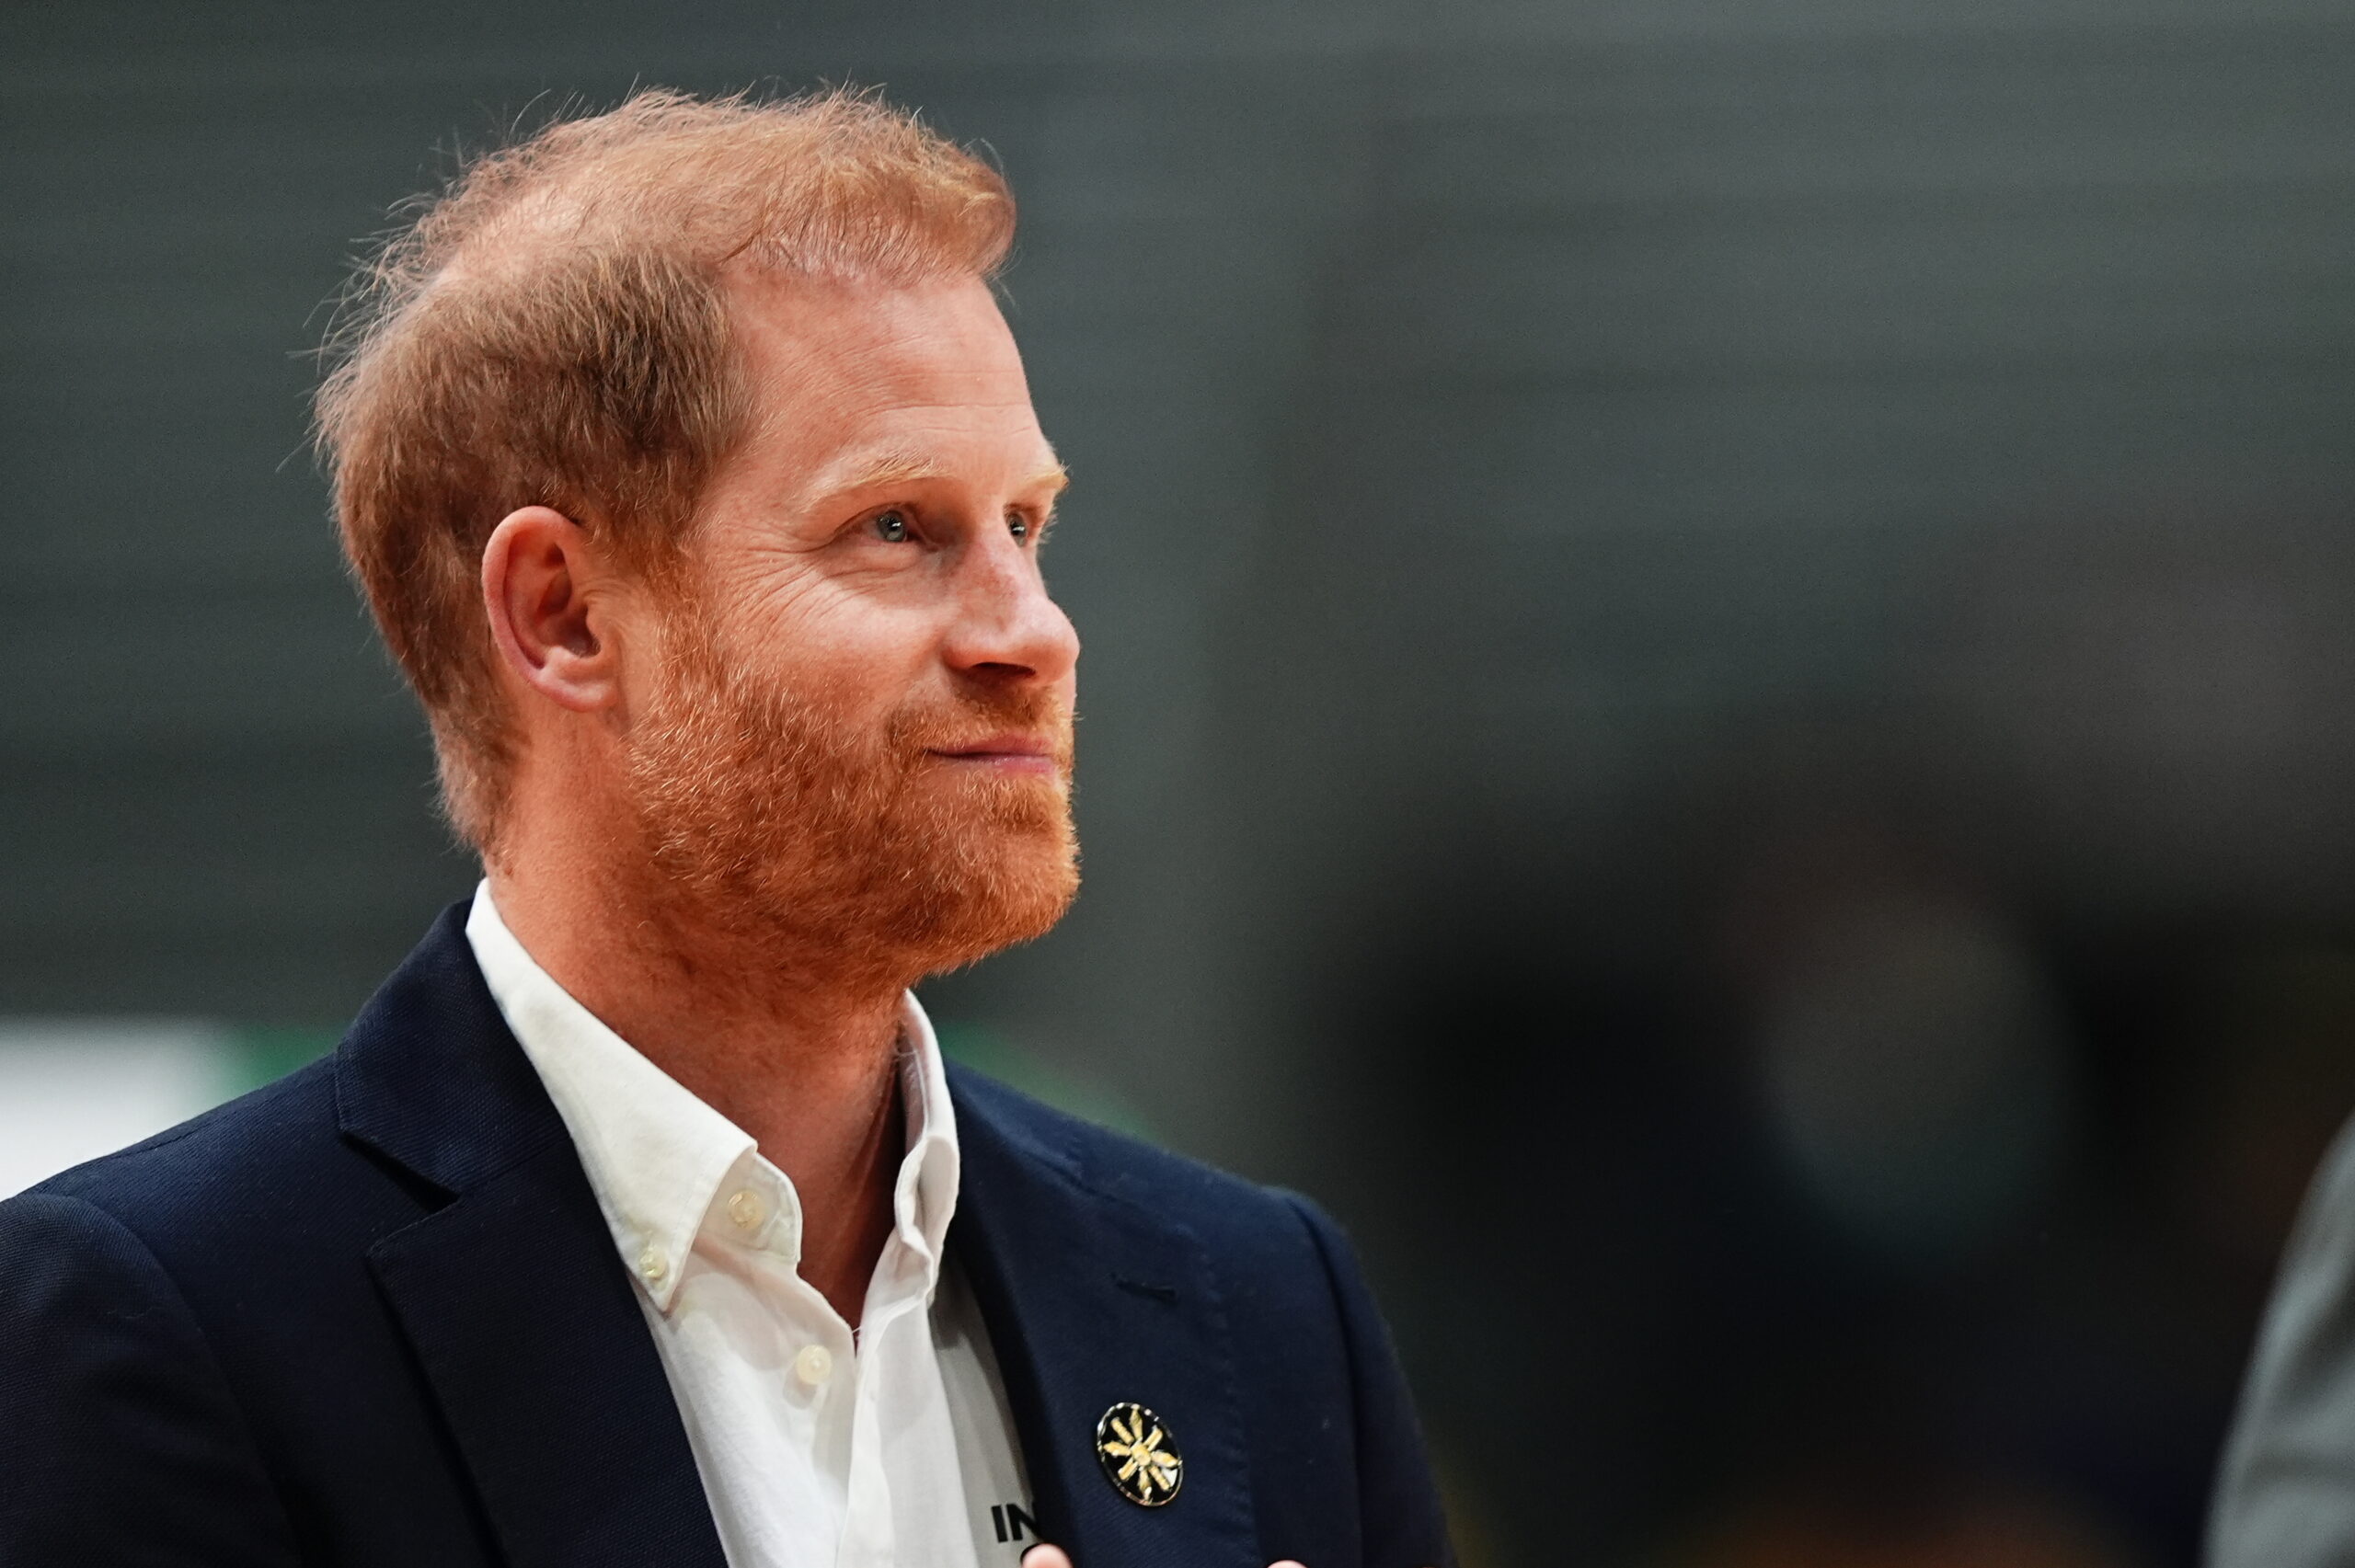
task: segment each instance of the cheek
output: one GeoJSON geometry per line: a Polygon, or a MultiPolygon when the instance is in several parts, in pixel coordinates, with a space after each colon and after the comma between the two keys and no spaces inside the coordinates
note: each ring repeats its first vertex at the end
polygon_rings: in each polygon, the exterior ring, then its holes
{"type": "Polygon", "coordinates": [[[731,641],[742,658],[742,673],[845,718],[887,715],[909,704],[938,662],[939,631],[934,616],[867,595],[829,590],[829,585],[821,584],[786,599],[766,601],[731,641]]]}

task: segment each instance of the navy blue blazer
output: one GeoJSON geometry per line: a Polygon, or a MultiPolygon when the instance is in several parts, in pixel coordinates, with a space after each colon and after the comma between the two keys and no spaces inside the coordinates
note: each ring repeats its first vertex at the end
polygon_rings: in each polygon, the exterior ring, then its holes
{"type": "MultiPolygon", "coordinates": [[[[563,1124],[488,993],[463,935],[463,905],[443,916],[327,1059],[208,1115],[0,1204],[0,1565],[133,1564],[718,1568],[724,1562],[698,1473],[654,1345],[563,1124]]],[[[977,1075],[950,1070],[965,1173],[948,1246],[979,1300],[1005,1384],[1042,1530],[1085,1568],[1258,1568],[1287,1556],[1315,1568],[1410,1568],[1453,1561],[1406,1386],[1346,1242],[1315,1207],[1074,1121],[977,1075]],[[1132,1505],[1102,1475],[1093,1447],[1098,1416],[1122,1400],[1159,1413],[1186,1460],[1180,1494],[1159,1509],[1132,1505]]]]}

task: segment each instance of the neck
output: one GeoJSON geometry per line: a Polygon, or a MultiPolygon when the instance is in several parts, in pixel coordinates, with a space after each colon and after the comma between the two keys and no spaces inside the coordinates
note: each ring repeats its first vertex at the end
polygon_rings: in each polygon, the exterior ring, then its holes
{"type": "Polygon", "coordinates": [[[896,1062],[903,983],[768,951],[739,923],[677,905],[657,877],[619,876],[590,856],[508,853],[490,870],[492,895],[504,921],[534,961],[573,997],[649,1059],[747,1133],[793,1184],[803,1209],[802,1274],[854,1327],[891,1223],[894,1183],[905,1143],[896,1062]]]}

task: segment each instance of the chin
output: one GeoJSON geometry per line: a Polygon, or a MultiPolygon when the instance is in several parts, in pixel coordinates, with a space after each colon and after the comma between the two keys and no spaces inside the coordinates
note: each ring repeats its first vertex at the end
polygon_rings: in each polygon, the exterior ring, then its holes
{"type": "Polygon", "coordinates": [[[961,967],[1009,947],[1038,939],[1054,927],[1074,900],[1079,882],[1075,846],[1067,829],[1055,833],[989,834],[998,841],[985,847],[969,843],[969,853],[951,857],[956,864],[940,881],[927,915],[913,923],[925,929],[919,939],[928,949],[921,972],[934,974],[961,967]]]}

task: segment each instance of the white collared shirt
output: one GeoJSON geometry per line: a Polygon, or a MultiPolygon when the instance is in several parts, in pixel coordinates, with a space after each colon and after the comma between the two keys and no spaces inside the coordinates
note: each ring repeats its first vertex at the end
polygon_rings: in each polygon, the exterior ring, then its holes
{"type": "Polygon", "coordinates": [[[943,1245],[957,1202],[961,1159],[936,1036],[913,994],[903,1001],[902,1076],[906,1149],[894,1194],[895,1224],[874,1271],[856,1333],[798,1273],[802,1215],[795,1187],[743,1132],[615,1035],[546,973],[503,924],[484,882],[475,898],[465,933],[491,993],[560,1113],[638,1297],[679,1408],[729,1562],[748,1568],[1009,1568],[1035,1538],[1006,1527],[1030,1510],[1016,1434],[978,1311],[956,1270],[943,1270],[943,1245]]]}

